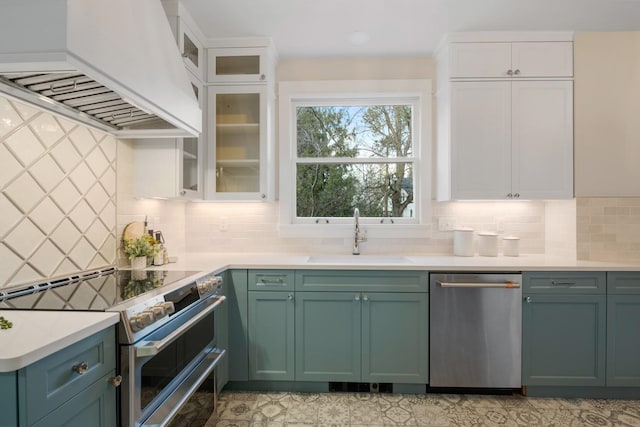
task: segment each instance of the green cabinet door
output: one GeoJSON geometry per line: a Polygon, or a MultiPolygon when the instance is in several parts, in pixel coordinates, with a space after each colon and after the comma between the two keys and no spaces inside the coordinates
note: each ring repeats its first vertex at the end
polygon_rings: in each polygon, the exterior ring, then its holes
{"type": "Polygon", "coordinates": [[[296,292],[296,356],[295,377],[297,381],[321,381],[354,382],[360,381],[361,337],[361,311],[360,294],[352,292],[296,292]]]}
{"type": "MultiPolygon", "coordinates": [[[[225,271],[222,275],[223,279],[222,292],[228,299],[215,312],[215,329],[216,345],[218,348],[228,350],[229,346],[229,326],[228,319],[229,303],[230,271],[225,271]]],[[[229,375],[229,359],[228,354],[220,361],[216,370],[217,392],[221,391],[228,381],[229,375]]]]}
{"type": "Polygon", "coordinates": [[[247,270],[230,270],[225,278],[226,280],[225,289],[227,298],[228,333],[228,377],[229,381],[248,381],[248,351],[247,328],[247,317],[248,303],[247,305],[248,274],[247,270]]]}
{"type": "Polygon", "coordinates": [[[640,295],[608,295],[607,308],[607,386],[640,386],[640,295]]]}
{"type": "Polygon", "coordinates": [[[605,386],[606,328],[606,295],[547,295],[531,294],[524,297],[523,310],[523,361],[522,372],[524,385],[555,386],[605,386]]]}
{"type": "Polygon", "coordinates": [[[248,291],[249,312],[248,317],[249,356],[249,380],[294,380],[294,317],[295,309],[293,292],[253,291],[248,291]]]}
{"type": "Polygon", "coordinates": [[[407,383],[428,383],[428,293],[363,293],[362,298],[362,382],[407,383]]]}

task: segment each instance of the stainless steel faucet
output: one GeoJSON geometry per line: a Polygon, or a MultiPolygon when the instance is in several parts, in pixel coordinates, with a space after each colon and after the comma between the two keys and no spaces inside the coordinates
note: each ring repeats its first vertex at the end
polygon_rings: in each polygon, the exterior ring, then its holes
{"type": "Polygon", "coordinates": [[[354,212],[354,224],[355,222],[353,248],[352,255],[360,255],[359,243],[367,241],[366,235],[366,231],[361,231],[359,223],[359,209],[355,207],[354,212]]]}

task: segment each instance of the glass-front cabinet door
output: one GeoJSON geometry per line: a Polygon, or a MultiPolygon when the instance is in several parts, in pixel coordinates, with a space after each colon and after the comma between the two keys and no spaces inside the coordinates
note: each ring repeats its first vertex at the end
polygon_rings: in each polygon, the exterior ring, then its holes
{"type": "Polygon", "coordinates": [[[184,22],[183,20],[180,20],[180,28],[179,39],[178,41],[180,49],[186,68],[190,71],[196,74],[202,78],[203,74],[203,68],[204,64],[203,57],[203,49],[194,34],[184,22]]]}
{"type": "Polygon", "coordinates": [[[264,82],[274,76],[267,76],[266,65],[266,48],[212,48],[208,50],[208,82],[247,83],[264,82]]]}
{"type": "Polygon", "coordinates": [[[266,86],[210,86],[208,99],[210,120],[209,126],[210,138],[213,143],[209,150],[209,188],[215,191],[210,191],[207,198],[229,200],[258,200],[266,198],[266,173],[265,168],[266,154],[266,129],[267,117],[266,86]]]}

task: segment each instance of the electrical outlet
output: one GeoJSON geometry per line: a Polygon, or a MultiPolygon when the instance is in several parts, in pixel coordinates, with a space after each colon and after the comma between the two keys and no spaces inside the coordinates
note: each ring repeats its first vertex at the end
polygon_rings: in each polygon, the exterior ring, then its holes
{"type": "Polygon", "coordinates": [[[455,227],[455,218],[447,217],[442,217],[438,219],[438,230],[441,231],[452,231],[455,227]]]}
{"type": "Polygon", "coordinates": [[[227,217],[222,217],[220,218],[219,227],[219,231],[224,232],[228,231],[228,226],[227,217]]]}

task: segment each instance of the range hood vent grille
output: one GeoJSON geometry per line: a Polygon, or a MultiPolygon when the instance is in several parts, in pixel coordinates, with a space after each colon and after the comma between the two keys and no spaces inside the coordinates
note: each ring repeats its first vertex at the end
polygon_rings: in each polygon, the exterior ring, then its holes
{"type": "Polygon", "coordinates": [[[112,130],[126,129],[131,126],[142,126],[146,123],[161,120],[156,116],[146,112],[126,101],[118,94],[92,79],[84,74],[67,72],[65,73],[6,73],[0,76],[0,81],[10,86],[22,88],[29,92],[70,109],[88,116],[112,130]]]}

